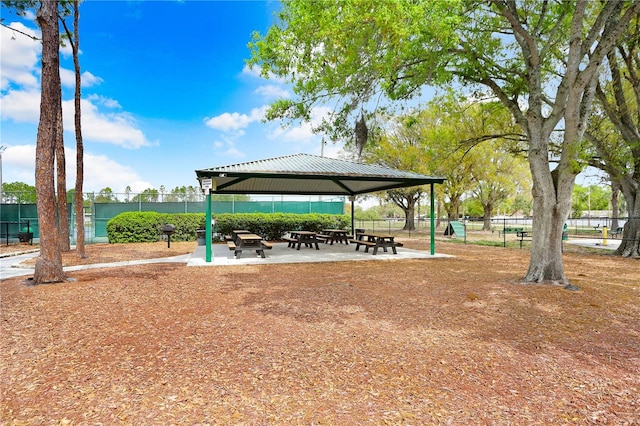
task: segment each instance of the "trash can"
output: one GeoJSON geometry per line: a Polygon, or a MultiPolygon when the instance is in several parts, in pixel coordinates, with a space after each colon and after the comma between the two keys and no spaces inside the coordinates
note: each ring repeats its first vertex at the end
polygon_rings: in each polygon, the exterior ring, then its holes
{"type": "Polygon", "coordinates": [[[563,225],[562,240],[563,241],[567,241],[568,239],[568,227],[566,223],[563,225]]]}
{"type": "Polygon", "coordinates": [[[197,236],[197,245],[202,246],[206,245],[206,230],[196,230],[197,236]]]}

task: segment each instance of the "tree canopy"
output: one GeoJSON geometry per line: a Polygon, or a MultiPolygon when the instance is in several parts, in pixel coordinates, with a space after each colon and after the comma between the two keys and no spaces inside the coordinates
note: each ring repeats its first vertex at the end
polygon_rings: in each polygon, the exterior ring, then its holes
{"type": "Polygon", "coordinates": [[[374,3],[357,0],[318,3],[310,0],[285,0],[278,21],[265,35],[255,34],[250,47],[252,54],[249,65],[260,67],[264,76],[274,75],[292,81],[296,99],[275,102],[269,111],[269,119],[309,119],[311,109],[321,104],[332,105],[334,112],[319,128],[335,138],[350,136],[358,147],[367,142],[366,122],[369,117],[365,112],[414,98],[428,85],[459,83],[471,91],[488,91],[507,107],[526,136],[526,148],[533,180],[534,219],[530,266],[524,278],[526,282],[567,282],[562,263],[562,228],[571,210],[571,194],[576,176],[583,166],[580,159],[584,129],[591,110],[600,66],[640,9],[640,2],[591,2],[587,0],[457,1],[416,2],[400,1],[374,3]],[[552,151],[550,141],[561,122],[563,126],[560,144],[552,151]]]}

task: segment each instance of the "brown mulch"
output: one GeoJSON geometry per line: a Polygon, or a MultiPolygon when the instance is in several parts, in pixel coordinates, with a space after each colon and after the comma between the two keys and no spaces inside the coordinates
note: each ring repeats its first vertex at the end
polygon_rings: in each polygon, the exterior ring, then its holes
{"type": "MultiPolygon", "coordinates": [[[[564,253],[567,277],[582,290],[574,293],[553,285],[523,285],[518,282],[528,266],[528,251],[439,242],[437,251],[457,256],[443,259],[201,267],[187,267],[181,264],[160,264],[86,270],[70,273],[75,282],[29,287],[19,278],[0,281],[1,334],[0,339],[1,424],[146,424],[349,425],[374,424],[513,425],[588,424],[640,425],[640,261],[582,252],[564,253]]],[[[142,255],[163,247],[154,245],[98,245],[87,247],[93,260],[142,255]]],[[[405,247],[426,249],[426,241],[405,240],[405,247]]]]}

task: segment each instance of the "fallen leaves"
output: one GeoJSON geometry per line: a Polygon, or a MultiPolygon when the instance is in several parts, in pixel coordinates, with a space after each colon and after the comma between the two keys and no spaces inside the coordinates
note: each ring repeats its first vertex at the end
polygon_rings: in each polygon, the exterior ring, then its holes
{"type": "MultiPolygon", "coordinates": [[[[553,286],[526,286],[515,284],[528,262],[525,250],[441,243],[438,249],[456,258],[389,262],[363,261],[331,264],[305,264],[191,268],[180,265],[146,265],[73,272],[77,282],[28,288],[18,279],[1,281],[0,366],[2,424],[495,424],[637,424],[640,417],[640,321],[640,264],[635,260],[588,254],[566,253],[566,272],[580,279],[581,292],[567,292],[553,286]],[[510,268],[488,268],[497,264],[509,264],[510,268]]],[[[142,246],[137,248],[105,245],[93,257],[144,256],[163,247],[142,246]]],[[[427,241],[407,240],[404,246],[426,248],[427,241]]]]}

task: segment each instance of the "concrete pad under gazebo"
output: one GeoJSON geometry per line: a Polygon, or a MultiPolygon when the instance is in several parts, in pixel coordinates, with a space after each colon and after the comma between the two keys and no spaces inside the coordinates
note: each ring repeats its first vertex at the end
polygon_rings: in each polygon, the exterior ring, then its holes
{"type": "Polygon", "coordinates": [[[206,262],[211,262],[211,194],[263,194],[286,195],[329,195],[348,196],[352,205],[352,234],[354,230],[354,203],[356,195],[401,188],[430,184],[431,212],[431,254],[435,255],[435,210],[434,185],[443,183],[445,179],[410,172],[402,171],[374,164],[365,164],[307,154],[292,155],[230,165],[196,170],[196,174],[201,186],[207,195],[206,240],[206,262]]]}

